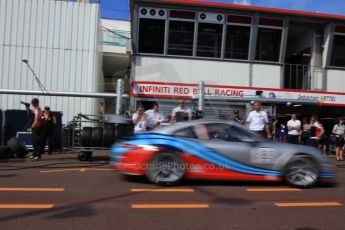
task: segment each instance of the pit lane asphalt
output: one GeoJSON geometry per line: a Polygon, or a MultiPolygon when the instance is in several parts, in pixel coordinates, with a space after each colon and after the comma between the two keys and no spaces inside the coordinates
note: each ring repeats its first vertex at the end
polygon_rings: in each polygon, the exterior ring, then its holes
{"type": "Polygon", "coordinates": [[[187,181],[176,187],[161,187],[148,183],[145,178],[126,178],[110,170],[106,157],[108,153],[98,152],[91,162],[81,162],[76,159],[76,154],[64,154],[44,155],[42,161],[34,162],[28,160],[12,159],[6,162],[0,161],[0,229],[51,229],[129,229],[166,229],[254,229],[315,230],[340,230],[345,229],[345,162],[337,163],[330,157],[334,163],[338,165],[336,169],[338,185],[332,187],[320,186],[312,189],[292,190],[282,183],[247,183],[216,181],[187,181]],[[303,207],[278,207],[276,203],[302,203],[303,207]],[[277,191],[269,191],[278,188],[283,190],[277,191]],[[26,189],[31,191],[17,191],[26,189]]]}

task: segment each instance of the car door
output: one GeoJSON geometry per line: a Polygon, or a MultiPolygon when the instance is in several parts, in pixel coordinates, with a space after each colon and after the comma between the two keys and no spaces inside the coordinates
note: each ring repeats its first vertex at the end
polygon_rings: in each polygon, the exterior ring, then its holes
{"type": "Polygon", "coordinates": [[[214,123],[212,124],[207,124],[206,127],[208,133],[209,139],[207,140],[203,140],[203,144],[212,149],[213,149],[220,154],[229,158],[237,162],[256,167],[268,169],[272,169],[277,156],[274,149],[270,147],[270,145],[268,142],[243,128],[236,125],[232,125],[227,123],[214,123]]]}

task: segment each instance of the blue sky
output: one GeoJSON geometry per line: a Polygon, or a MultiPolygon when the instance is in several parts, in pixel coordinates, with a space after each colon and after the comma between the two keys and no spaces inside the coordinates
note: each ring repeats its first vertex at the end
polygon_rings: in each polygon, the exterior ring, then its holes
{"type": "MultiPolygon", "coordinates": [[[[242,4],[271,7],[276,8],[299,10],[316,12],[325,13],[338,14],[345,15],[345,0],[207,0],[205,1],[221,2],[242,4]]],[[[128,0],[101,0],[101,9],[102,17],[115,19],[128,20],[129,14],[129,7],[128,0]]]]}

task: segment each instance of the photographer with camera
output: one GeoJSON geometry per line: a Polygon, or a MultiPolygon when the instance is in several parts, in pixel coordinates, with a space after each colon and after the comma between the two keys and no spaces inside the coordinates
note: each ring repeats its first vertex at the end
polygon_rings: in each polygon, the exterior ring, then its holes
{"type": "Polygon", "coordinates": [[[29,103],[22,101],[21,100],[21,104],[23,104],[24,105],[27,112],[27,116],[28,120],[26,124],[23,129],[23,131],[26,131],[31,130],[31,126],[33,122],[34,117],[34,113],[33,112],[30,108],[30,103],[29,103]]]}

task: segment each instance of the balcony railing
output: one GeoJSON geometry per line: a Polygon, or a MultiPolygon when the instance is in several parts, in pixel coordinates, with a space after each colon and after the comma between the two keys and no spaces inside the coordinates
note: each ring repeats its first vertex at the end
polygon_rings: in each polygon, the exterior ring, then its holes
{"type": "Polygon", "coordinates": [[[311,90],[312,89],[322,89],[322,83],[324,75],[324,69],[315,67],[310,65],[290,64],[285,64],[284,67],[284,88],[289,89],[311,90]]]}

